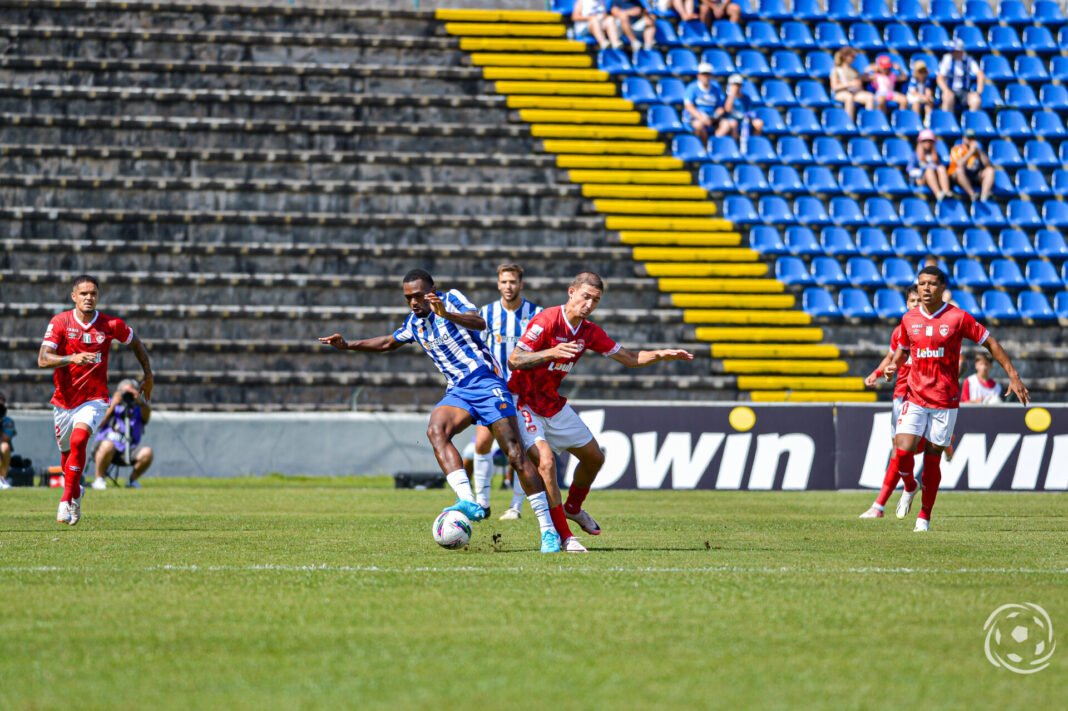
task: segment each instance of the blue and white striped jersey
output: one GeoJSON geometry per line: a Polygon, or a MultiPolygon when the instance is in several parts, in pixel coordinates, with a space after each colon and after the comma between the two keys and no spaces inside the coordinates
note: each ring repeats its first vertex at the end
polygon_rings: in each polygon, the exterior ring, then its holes
{"type": "MultiPolygon", "coordinates": [[[[501,369],[482,340],[480,332],[464,328],[432,313],[424,319],[410,313],[400,328],[393,333],[393,338],[400,343],[416,343],[422,347],[446,379],[449,388],[456,386],[470,374],[484,367],[499,374],[501,369]]],[[[445,304],[446,311],[450,313],[464,313],[477,310],[475,306],[458,290],[451,290],[446,294],[436,292],[445,304]]]]}
{"type": "Polygon", "coordinates": [[[508,358],[526,329],[529,322],[542,308],[524,299],[518,309],[513,312],[504,308],[502,303],[499,299],[479,309],[479,313],[487,322],[487,329],[482,332],[483,341],[488,344],[495,358],[501,367],[504,380],[508,381],[510,374],[508,358]]]}

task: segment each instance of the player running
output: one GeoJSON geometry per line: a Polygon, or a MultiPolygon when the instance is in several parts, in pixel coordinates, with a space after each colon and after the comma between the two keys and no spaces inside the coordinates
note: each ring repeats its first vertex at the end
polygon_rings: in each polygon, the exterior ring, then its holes
{"type": "Polygon", "coordinates": [[[544,310],[533,319],[509,357],[512,372],[507,386],[515,395],[522,420],[520,434],[528,454],[537,466],[547,490],[552,520],[563,541],[564,551],[585,552],[584,546],[571,533],[567,520],[574,520],[589,535],[599,535],[600,527],[582,506],[592,484],[604,461],[604,456],[591,432],[559,392],[560,383],[587,349],[611,358],[628,367],[641,367],[665,360],[693,360],[693,355],[681,348],[634,352],[621,347],[598,326],[586,320],[596,310],[604,290],[603,280],[594,272],[582,272],[576,276],[568,291],[567,303],[544,310]],[[564,449],[578,458],[578,464],[566,504],[561,506],[553,453],[564,449]]]}
{"type": "Polygon", "coordinates": [[[75,309],[55,315],[47,326],[37,360],[38,368],[54,370],[55,391],[51,401],[54,413],[55,434],[60,452],[64,481],[64,488],[57,514],[57,522],[75,526],[80,519],[83,490],[80,482],[87,455],[87,445],[108,409],[110,397],[107,381],[109,355],[112,341],[116,340],[130,346],[143,370],[143,379],[138,396],[150,401],[153,385],[153,376],[148,355],[142,343],[121,319],[98,312],[99,284],[96,278],[82,274],[74,279],[71,295],[75,309]]]}
{"type": "Polygon", "coordinates": [[[965,337],[985,347],[1009,375],[1010,389],[1025,407],[1029,402],[1029,393],[1005,351],[992,335],[968,313],[943,301],[946,278],[938,267],[926,267],[919,272],[917,284],[921,301],[919,308],[907,312],[902,318],[898,348],[883,373],[888,381],[907,359],[911,358],[906,396],[897,425],[895,444],[900,473],[906,488],[898,508],[900,518],[908,512],[917,489],[913,475],[914,455],[921,437],[926,437],[921,508],[914,531],[929,531],[931,513],[941,480],[940,465],[943,450],[951,443],[959,406],[959,359],[962,341],[965,337]]]}
{"type": "Polygon", "coordinates": [[[459,454],[451,440],[457,434],[473,423],[488,427],[520,477],[541,529],[541,553],[554,553],[560,551],[560,540],[549,514],[544,485],[534,468],[524,455],[518,434],[515,407],[493,357],[481,339],[480,333],[487,325],[474,306],[458,289],[444,293],[436,290],[431,275],[422,269],[412,269],[403,278],[403,293],[412,311],[394,334],[348,342],[337,333],[317,340],[338,349],[375,353],[393,351],[412,341],[420,345],[446,379],[448,386],[445,395],[431,413],[427,434],[441,468],[457,496],[457,502],[444,510],[458,510],[475,522],[484,519],[487,511],[478,504],[459,454]]]}

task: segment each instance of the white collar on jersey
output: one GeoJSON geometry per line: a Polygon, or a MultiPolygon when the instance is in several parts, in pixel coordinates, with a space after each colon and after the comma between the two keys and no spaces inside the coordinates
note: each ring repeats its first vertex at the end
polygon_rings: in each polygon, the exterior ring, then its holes
{"type": "Polygon", "coordinates": [[[76,309],[72,309],[71,313],[73,318],[78,325],[84,330],[86,330],[93,325],[97,319],[99,315],[99,311],[94,311],[94,316],[90,321],[86,323],[82,323],[78,318],[76,309]]]}
{"type": "Polygon", "coordinates": [[[570,332],[572,336],[576,335],[580,329],[584,321],[584,319],[580,321],[579,325],[573,328],[570,323],[566,316],[563,304],[560,308],[560,315],[561,319],[570,332]]]}
{"type": "Polygon", "coordinates": [[[922,304],[918,307],[918,311],[927,319],[931,319],[935,318],[945,310],[950,305],[947,303],[943,303],[943,306],[939,309],[933,314],[928,314],[922,304]]]}

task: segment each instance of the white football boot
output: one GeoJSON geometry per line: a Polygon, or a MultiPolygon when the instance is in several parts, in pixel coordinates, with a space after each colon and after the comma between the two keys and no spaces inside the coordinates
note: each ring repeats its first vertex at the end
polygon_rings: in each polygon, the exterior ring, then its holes
{"type": "Polygon", "coordinates": [[[78,499],[72,499],[69,503],[69,525],[74,526],[80,521],[80,504],[85,491],[84,486],[82,486],[78,499]]]}
{"type": "Polygon", "coordinates": [[[918,484],[915,490],[911,492],[903,490],[896,509],[896,515],[899,520],[904,519],[909,512],[913,501],[916,495],[921,491],[922,487],[918,484]]]}
{"type": "Polygon", "coordinates": [[[61,501],[57,513],[57,523],[69,524],[70,516],[68,502],[61,501]]]}
{"type": "Polygon", "coordinates": [[[581,510],[576,514],[568,513],[565,507],[565,515],[567,519],[574,521],[581,527],[583,531],[590,535],[600,535],[601,529],[595,520],[585,510],[581,510]]]}
{"type": "Polygon", "coordinates": [[[873,505],[863,513],[859,515],[859,519],[883,518],[885,514],[884,515],[884,510],[873,505]]]}
{"type": "Polygon", "coordinates": [[[107,490],[107,485],[106,480],[103,478],[96,478],[91,485],[94,490],[107,490]]]}
{"type": "Polygon", "coordinates": [[[499,520],[517,520],[521,518],[521,514],[519,510],[509,507],[499,518],[499,520]]]}
{"type": "Polygon", "coordinates": [[[588,552],[587,550],[576,537],[572,536],[566,539],[563,543],[561,549],[562,550],[568,553],[584,553],[588,552]]]}
{"type": "Polygon", "coordinates": [[[925,532],[929,531],[930,527],[930,523],[928,519],[921,518],[917,518],[916,523],[914,528],[914,532],[925,532]]]}

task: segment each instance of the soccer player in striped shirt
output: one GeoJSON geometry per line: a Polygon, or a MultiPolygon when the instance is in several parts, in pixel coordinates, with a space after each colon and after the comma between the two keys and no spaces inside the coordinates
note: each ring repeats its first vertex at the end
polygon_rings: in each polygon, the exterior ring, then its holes
{"type": "Polygon", "coordinates": [[[491,353],[480,338],[487,325],[473,304],[457,289],[444,293],[435,289],[433,278],[426,270],[412,269],[403,279],[403,292],[411,312],[394,334],[348,342],[338,333],[318,340],[337,349],[374,353],[390,352],[412,342],[422,347],[449,384],[446,393],[431,414],[427,434],[441,468],[457,496],[456,504],[444,510],[459,510],[475,522],[484,519],[487,511],[477,502],[459,453],[452,443],[453,437],[473,423],[488,427],[513,467],[518,472],[541,530],[541,553],[560,552],[561,542],[549,513],[544,483],[533,465],[528,461],[520,441],[515,405],[491,353]]]}

